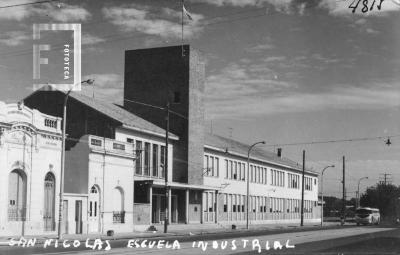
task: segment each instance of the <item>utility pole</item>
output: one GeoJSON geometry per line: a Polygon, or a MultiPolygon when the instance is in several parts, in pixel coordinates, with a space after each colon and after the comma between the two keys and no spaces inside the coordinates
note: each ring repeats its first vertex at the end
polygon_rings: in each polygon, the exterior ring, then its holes
{"type": "Polygon", "coordinates": [[[169,213],[168,207],[169,209],[169,196],[168,177],[168,156],[169,136],[169,117],[170,111],[169,106],[169,102],[167,102],[166,111],[165,128],[166,132],[165,145],[165,163],[164,167],[165,177],[165,212],[164,229],[164,233],[167,233],[168,229],[169,213]]]}
{"type": "Polygon", "coordinates": [[[342,207],[342,218],[341,225],[344,225],[345,223],[345,218],[346,202],[346,198],[345,181],[345,156],[343,156],[343,177],[342,182],[343,186],[343,190],[342,207]]]}
{"type": "Polygon", "coordinates": [[[302,187],[301,204],[301,226],[305,225],[304,224],[304,191],[305,171],[305,150],[303,150],[303,157],[302,180],[302,187]]]}
{"type": "Polygon", "coordinates": [[[380,182],[384,184],[385,186],[391,183],[392,182],[391,177],[390,179],[391,174],[385,173],[380,175],[383,175],[382,179],[380,182]]]}

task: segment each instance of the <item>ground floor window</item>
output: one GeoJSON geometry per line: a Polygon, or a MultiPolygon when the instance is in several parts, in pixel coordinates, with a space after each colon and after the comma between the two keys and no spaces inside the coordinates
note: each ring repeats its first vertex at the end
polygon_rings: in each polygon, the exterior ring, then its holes
{"type": "Polygon", "coordinates": [[[8,195],[9,199],[8,208],[8,221],[25,221],[26,215],[26,174],[21,170],[17,169],[12,171],[9,175],[8,188],[8,195]]]}

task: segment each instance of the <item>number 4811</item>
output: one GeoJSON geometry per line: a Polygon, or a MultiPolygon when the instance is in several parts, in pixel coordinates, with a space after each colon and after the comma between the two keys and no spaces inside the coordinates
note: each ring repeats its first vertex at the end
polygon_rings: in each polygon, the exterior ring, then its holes
{"type": "Polygon", "coordinates": [[[352,9],[352,13],[355,13],[356,10],[359,6],[361,2],[361,6],[360,6],[362,14],[363,13],[365,13],[369,11],[372,11],[377,1],[379,1],[379,5],[378,3],[377,8],[379,10],[381,10],[382,4],[385,1],[383,0],[373,0],[370,6],[369,5],[369,1],[367,0],[355,0],[350,4],[349,8],[352,9]]]}

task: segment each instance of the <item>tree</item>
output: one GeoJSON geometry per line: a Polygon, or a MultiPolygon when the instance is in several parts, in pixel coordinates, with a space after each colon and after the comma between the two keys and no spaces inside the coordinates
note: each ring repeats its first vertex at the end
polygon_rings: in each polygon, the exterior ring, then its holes
{"type": "Polygon", "coordinates": [[[383,219],[392,219],[396,217],[400,209],[398,205],[400,194],[400,187],[390,184],[380,183],[372,187],[367,188],[366,192],[361,196],[360,201],[360,205],[365,207],[369,207],[378,208],[380,212],[383,219]]]}

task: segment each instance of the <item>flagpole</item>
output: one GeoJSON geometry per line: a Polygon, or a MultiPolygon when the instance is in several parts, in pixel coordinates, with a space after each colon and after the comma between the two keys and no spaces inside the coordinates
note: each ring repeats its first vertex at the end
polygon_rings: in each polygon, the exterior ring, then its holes
{"type": "Polygon", "coordinates": [[[181,29],[182,27],[181,36],[181,43],[182,57],[184,57],[184,45],[183,47],[184,39],[184,12],[183,10],[184,6],[184,0],[182,0],[181,3],[182,3],[181,14],[181,22],[182,26],[181,29]]]}

